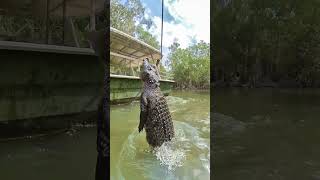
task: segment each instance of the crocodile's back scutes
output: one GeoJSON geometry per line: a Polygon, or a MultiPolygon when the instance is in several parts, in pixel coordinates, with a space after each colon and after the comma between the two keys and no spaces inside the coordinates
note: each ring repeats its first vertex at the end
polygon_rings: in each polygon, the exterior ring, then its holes
{"type": "Polygon", "coordinates": [[[164,142],[169,141],[174,137],[174,129],[172,120],[168,106],[165,97],[162,95],[154,97],[150,100],[150,105],[148,111],[149,112],[146,123],[146,130],[147,140],[150,145],[155,146],[161,146],[164,142]]]}

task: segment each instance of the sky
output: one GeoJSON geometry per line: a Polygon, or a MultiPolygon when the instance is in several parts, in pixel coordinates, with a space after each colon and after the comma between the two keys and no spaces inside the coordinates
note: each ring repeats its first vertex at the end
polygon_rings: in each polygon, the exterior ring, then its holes
{"type": "MultiPolygon", "coordinates": [[[[198,43],[201,39],[202,40],[208,43],[210,42],[210,0],[164,0],[164,11],[163,34],[163,50],[164,58],[166,58],[169,52],[168,48],[173,43],[175,38],[177,39],[179,44],[181,48],[185,48],[191,45],[193,37],[198,43]]],[[[161,31],[161,0],[140,0],[146,9],[145,16],[151,18],[155,24],[147,31],[156,36],[160,45],[161,31]]]]}

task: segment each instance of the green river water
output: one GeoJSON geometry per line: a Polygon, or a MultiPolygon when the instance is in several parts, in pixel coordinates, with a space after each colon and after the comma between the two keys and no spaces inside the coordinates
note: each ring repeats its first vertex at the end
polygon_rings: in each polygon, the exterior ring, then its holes
{"type": "Polygon", "coordinates": [[[167,143],[152,152],[146,141],[145,131],[138,133],[138,125],[139,121],[140,105],[138,101],[125,105],[115,105],[111,106],[111,137],[110,141],[111,147],[111,180],[165,180],[204,180],[209,179],[210,171],[210,98],[209,92],[173,91],[167,98],[170,111],[171,111],[175,129],[176,136],[172,142],[167,143]]]}
{"type": "MultiPolygon", "coordinates": [[[[139,119],[139,102],[134,102],[128,105],[111,105],[111,139],[110,143],[111,149],[111,179],[116,180],[141,180],[145,179],[150,180],[174,180],[209,179],[210,170],[210,124],[209,111],[210,99],[209,92],[200,92],[174,91],[167,98],[174,123],[176,136],[172,142],[164,144],[162,147],[152,152],[147,144],[145,136],[145,131],[139,134],[137,130],[139,119]]],[[[88,127],[86,128],[76,128],[78,131],[71,131],[39,137],[35,137],[16,140],[4,141],[0,142],[0,180],[18,180],[22,179],[39,180],[68,180],[72,179],[83,180],[89,180],[94,179],[96,156],[96,127],[88,127]]]]}
{"type": "Polygon", "coordinates": [[[30,180],[93,180],[95,176],[95,168],[97,155],[96,148],[96,127],[91,127],[89,128],[80,128],[79,131],[73,132],[72,131],[49,135],[42,137],[36,137],[10,141],[0,142],[0,180],[19,180],[23,179],[30,180]]]}
{"type": "Polygon", "coordinates": [[[213,163],[212,172],[214,179],[220,180],[320,180],[320,89],[243,89],[231,88],[229,89],[218,89],[214,90],[213,123],[212,141],[213,145],[213,155],[212,159],[213,163]]]}
{"type": "MultiPolygon", "coordinates": [[[[156,179],[170,180],[209,179],[209,172],[213,175],[214,179],[233,180],[320,180],[320,91],[316,89],[234,89],[218,89],[214,90],[213,112],[209,115],[209,93],[199,92],[188,92],[174,91],[167,97],[176,132],[176,139],[153,152],[150,151],[145,138],[145,132],[138,134],[137,129],[139,121],[139,102],[134,102],[128,105],[111,105],[111,179],[115,180],[156,179]],[[213,130],[211,140],[213,144],[213,157],[209,156],[210,123],[209,116],[213,117],[213,130]],[[209,162],[211,158],[213,164],[211,172],[209,162]]],[[[0,180],[13,180],[28,179],[35,180],[68,180],[72,179],[83,180],[94,179],[94,173],[96,158],[96,127],[88,127],[75,132],[61,133],[37,138],[0,142],[0,180]]]]}

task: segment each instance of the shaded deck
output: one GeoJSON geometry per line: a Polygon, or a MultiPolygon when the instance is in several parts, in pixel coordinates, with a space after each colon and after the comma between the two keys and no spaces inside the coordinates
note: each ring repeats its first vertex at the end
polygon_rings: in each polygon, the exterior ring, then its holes
{"type": "MultiPolygon", "coordinates": [[[[144,58],[148,58],[155,65],[157,60],[161,59],[161,55],[160,51],[140,40],[116,29],[110,27],[110,79],[110,98],[113,103],[122,102],[126,102],[136,98],[139,98],[142,87],[142,82],[139,77],[141,71],[140,69],[144,58]]],[[[165,95],[169,94],[172,88],[174,81],[166,76],[164,72],[160,72],[161,79],[160,84],[161,89],[165,95]]]]}
{"type": "Polygon", "coordinates": [[[11,42],[0,41],[0,56],[1,62],[0,71],[2,74],[0,77],[0,122],[4,121],[24,119],[29,119],[52,116],[70,115],[85,112],[91,112],[96,111],[101,94],[103,85],[103,67],[92,49],[49,45],[41,45],[29,43],[11,42]]]}

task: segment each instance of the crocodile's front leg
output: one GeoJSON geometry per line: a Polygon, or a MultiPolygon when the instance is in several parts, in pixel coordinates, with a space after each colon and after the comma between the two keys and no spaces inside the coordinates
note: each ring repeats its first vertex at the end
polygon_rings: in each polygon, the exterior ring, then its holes
{"type": "Polygon", "coordinates": [[[140,107],[140,120],[138,129],[140,133],[143,130],[145,123],[147,119],[147,108],[148,104],[147,99],[144,95],[143,92],[141,96],[140,107]]]}

